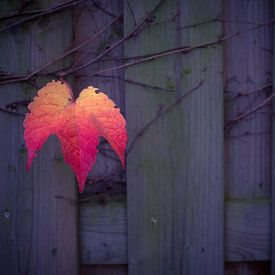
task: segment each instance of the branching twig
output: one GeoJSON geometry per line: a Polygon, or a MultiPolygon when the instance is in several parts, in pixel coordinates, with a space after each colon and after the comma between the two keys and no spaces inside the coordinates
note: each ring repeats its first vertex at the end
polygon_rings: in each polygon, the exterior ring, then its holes
{"type": "Polygon", "coordinates": [[[233,118],[228,120],[228,121],[225,127],[225,136],[228,136],[229,131],[236,125],[236,123],[250,115],[256,112],[266,106],[272,99],[275,95],[274,93],[272,94],[261,103],[250,110],[241,114],[240,114],[233,118]]]}
{"type": "Polygon", "coordinates": [[[142,19],[140,21],[127,35],[118,41],[116,42],[111,46],[100,54],[94,58],[81,65],[75,66],[75,65],[70,68],[66,71],[65,71],[60,74],[64,77],[79,70],[83,69],[90,65],[94,63],[110,52],[123,43],[128,39],[136,35],[140,32],[147,20],[156,10],[161,4],[164,1],[162,0],[160,1],[159,1],[147,15],[142,19]]]}
{"type": "Polygon", "coordinates": [[[245,131],[245,132],[240,134],[234,135],[230,135],[224,136],[228,139],[237,139],[241,140],[242,137],[252,136],[261,135],[265,135],[270,134],[270,131],[255,132],[245,131]]]}
{"type": "Polygon", "coordinates": [[[5,78],[0,79],[0,85],[16,82],[24,81],[28,80],[37,74],[51,65],[62,59],[75,52],[87,44],[92,41],[105,31],[107,28],[122,18],[122,15],[119,15],[104,26],[95,34],[90,37],[75,47],[69,50],[56,58],[51,60],[47,63],[43,65],[35,70],[29,73],[29,74],[25,76],[11,77],[13,76],[7,77],[3,77],[5,78]]]}
{"type": "MultiPolygon", "coordinates": [[[[243,31],[239,32],[235,32],[226,36],[220,38],[216,40],[191,46],[185,46],[178,48],[165,51],[158,53],[153,54],[140,59],[116,66],[95,72],[94,74],[99,74],[121,69],[141,63],[150,61],[158,58],[180,53],[186,53],[199,48],[202,48],[220,43],[237,36],[239,36],[267,25],[273,24],[275,22],[275,18],[258,24],[243,31]]],[[[135,35],[137,30],[140,31],[140,27],[145,23],[147,19],[155,10],[162,2],[161,0],[148,15],[138,24],[136,26],[127,36],[117,42],[112,46],[108,49],[96,57],[89,61],[81,65],[76,67],[72,67],[65,71],[58,74],[63,77],[84,68],[97,61],[101,58],[106,55],[115,48],[129,38],[135,35]]],[[[33,72],[26,76],[19,76],[7,78],[3,79],[0,84],[4,84],[29,80],[33,76],[56,61],[54,60],[44,65],[33,72]]],[[[63,58],[68,54],[64,54],[63,58]]],[[[60,57],[58,60],[62,59],[60,57]]]]}
{"type": "Polygon", "coordinates": [[[5,30],[11,29],[24,23],[35,19],[39,17],[55,13],[63,9],[64,9],[75,6],[82,2],[86,1],[88,0],[79,0],[77,1],[72,0],[56,5],[47,9],[41,10],[40,12],[36,12],[32,15],[23,19],[8,25],[0,29],[0,32],[7,31],[5,30]]]}
{"type": "Polygon", "coordinates": [[[195,45],[186,47],[186,46],[178,48],[165,51],[166,52],[158,53],[154,54],[148,57],[144,58],[134,61],[126,63],[122,65],[116,66],[95,72],[98,74],[112,71],[121,69],[142,63],[154,60],[154,59],[171,55],[181,53],[186,53],[196,49],[203,48],[217,44],[225,41],[226,40],[245,34],[249,32],[260,28],[267,25],[273,24],[275,21],[275,19],[270,19],[272,20],[265,21],[247,29],[243,31],[237,32],[224,36],[213,41],[208,42],[204,43],[200,43],[195,45]]]}
{"type": "Polygon", "coordinates": [[[248,21],[241,21],[229,20],[223,19],[219,17],[217,17],[215,18],[209,19],[207,20],[192,24],[186,25],[178,28],[176,29],[181,30],[196,27],[210,23],[217,22],[227,23],[242,24],[246,24],[257,25],[257,23],[248,21]]]}
{"type": "Polygon", "coordinates": [[[238,97],[247,96],[249,96],[253,94],[261,91],[264,90],[268,89],[272,87],[272,83],[268,83],[270,84],[265,85],[251,91],[240,92],[236,94],[237,95],[232,98],[233,99],[234,99],[238,97]]]}
{"type": "Polygon", "coordinates": [[[176,101],[166,108],[159,111],[156,116],[152,118],[149,122],[147,122],[144,126],[136,135],[128,147],[126,154],[127,155],[130,153],[138,139],[149,129],[152,124],[165,114],[172,110],[175,107],[181,103],[183,99],[184,99],[187,97],[202,86],[205,80],[202,80],[194,87],[186,93],[180,97],[175,100],[176,101]]]}
{"type": "Polygon", "coordinates": [[[255,112],[259,110],[260,109],[261,109],[267,105],[275,95],[274,92],[272,95],[267,98],[261,103],[250,110],[235,117],[229,120],[228,122],[231,123],[237,122],[241,120],[255,112]]]}
{"type": "Polygon", "coordinates": [[[98,77],[107,78],[112,78],[117,79],[124,82],[131,84],[140,86],[144,88],[148,88],[151,89],[164,91],[169,92],[175,92],[175,90],[173,89],[161,88],[163,87],[155,86],[151,85],[140,82],[135,81],[130,79],[126,79],[119,76],[105,75],[95,74],[94,76],[98,77]]]}
{"type": "Polygon", "coordinates": [[[117,17],[116,16],[104,8],[98,3],[95,1],[93,1],[93,5],[98,9],[100,10],[109,16],[115,18],[113,17],[117,17]]]}
{"type": "Polygon", "coordinates": [[[245,96],[249,96],[253,94],[257,93],[261,91],[263,91],[267,89],[272,88],[272,83],[271,83],[264,85],[260,87],[250,91],[237,92],[225,91],[225,93],[235,94],[233,95],[226,100],[227,101],[231,101],[236,99],[237,98],[245,96]]]}

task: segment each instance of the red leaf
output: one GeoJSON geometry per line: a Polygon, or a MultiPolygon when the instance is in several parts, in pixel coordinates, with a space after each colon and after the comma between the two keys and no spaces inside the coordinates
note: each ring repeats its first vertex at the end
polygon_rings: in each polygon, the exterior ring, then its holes
{"type": "Polygon", "coordinates": [[[91,86],[83,90],[74,102],[73,95],[69,85],[58,81],[53,81],[38,91],[38,96],[35,97],[33,102],[29,104],[28,108],[30,112],[26,115],[24,122],[25,131],[24,136],[28,150],[28,157],[27,170],[29,170],[33,160],[36,155],[36,151],[41,149],[44,143],[50,135],[56,134],[60,141],[65,160],[71,167],[76,174],[79,185],[79,191],[82,192],[84,188],[86,179],[89,172],[95,162],[98,143],[99,145],[99,137],[102,136],[107,140],[120,159],[124,168],[125,160],[124,156],[127,140],[126,123],[118,108],[115,105],[104,93],[96,92],[98,90],[91,86]]]}

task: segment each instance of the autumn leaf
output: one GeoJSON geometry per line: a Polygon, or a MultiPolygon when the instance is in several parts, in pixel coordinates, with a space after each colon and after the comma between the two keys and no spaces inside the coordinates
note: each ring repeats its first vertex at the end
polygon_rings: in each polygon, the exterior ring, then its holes
{"type": "Polygon", "coordinates": [[[126,122],[115,104],[108,96],[91,86],[83,90],[75,101],[69,84],[58,81],[52,81],[38,91],[38,95],[28,107],[29,111],[25,118],[24,123],[25,130],[24,137],[28,151],[28,155],[27,170],[29,170],[37,151],[41,149],[43,145],[49,136],[55,134],[59,138],[65,161],[67,162],[75,173],[77,177],[80,193],[84,190],[86,178],[96,159],[97,148],[100,136],[104,137],[109,143],[118,156],[124,168],[125,166],[125,159],[124,155],[127,141],[126,122]]]}

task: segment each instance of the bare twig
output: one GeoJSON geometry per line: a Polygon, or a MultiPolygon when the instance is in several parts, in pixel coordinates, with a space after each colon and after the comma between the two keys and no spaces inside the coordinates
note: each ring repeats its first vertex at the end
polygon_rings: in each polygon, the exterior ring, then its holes
{"type": "Polygon", "coordinates": [[[92,41],[105,31],[107,28],[122,18],[122,15],[119,15],[108,23],[95,34],[84,41],[75,47],[69,50],[58,57],[49,61],[49,62],[43,65],[35,70],[31,72],[27,75],[26,76],[10,77],[5,77],[1,79],[0,80],[0,85],[16,82],[24,81],[28,80],[37,74],[51,65],[62,59],[75,52],[87,44],[92,41]]]}
{"type": "Polygon", "coordinates": [[[27,105],[32,101],[30,100],[18,100],[20,101],[15,101],[11,103],[6,104],[5,107],[8,108],[15,108],[19,105],[23,105],[23,106],[27,107],[27,105]]]}
{"type": "Polygon", "coordinates": [[[219,20],[219,18],[217,17],[215,18],[209,19],[207,20],[192,24],[186,25],[178,28],[176,29],[180,30],[186,29],[199,26],[214,22],[218,22],[219,20]]]}
{"type": "Polygon", "coordinates": [[[40,13],[43,11],[38,9],[36,10],[28,11],[24,12],[20,11],[13,13],[12,14],[0,17],[0,21],[2,21],[13,18],[18,17],[26,16],[29,15],[33,15],[39,13],[40,13]]]}
{"type": "Polygon", "coordinates": [[[112,18],[116,17],[116,16],[104,8],[100,5],[100,1],[98,4],[96,1],[93,1],[93,5],[98,9],[102,11],[104,13],[111,17],[114,17],[112,18]]]}
{"type": "MultiPolygon", "coordinates": [[[[214,45],[220,43],[237,36],[243,35],[249,32],[263,27],[274,23],[275,19],[270,19],[272,20],[265,21],[247,29],[243,31],[237,32],[224,36],[213,41],[198,44],[191,46],[185,46],[156,53],[146,56],[137,60],[131,61],[124,64],[112,67],[95,72],[94,75],[108,72],[126,68],[130,66],[154,60],[154,59],[176,54],[182,53],[186,53],[196,49],[203,48],[214,45]]],[[[111,51],[131,37],[134,36],[143,29],[144,24],[161,3],[163,0],[155,6],[151,12],[146,15],[140,23],[136,25],[134,29],[125,37],[121,39],[114,44],[108,49],[91,60],[81,65],[77,66],[73,66],[66,70],[58,73],[59,77],[64,77],[68,75],[84,68],[96,62],[111,51]]],[[[47,67],[57,60],[53,60],[49,62],[26,76],[12,76],[8,78],[4,78],[0,81],[0,85],[4,84],[30,80],[29,79],[33,76],[40,72],[43,69],[47,67]]],[[[57,58],[59,60],[65,56],[67,56],[67,52],[65,54],[57,58]]]]}
{"type": "Polygon", "coordinates": [[[253,94],[261,91],[264,90],[268,89],[272,87],[272,83],[268,83],[270,84],[265,85],[251,91],[240,92],[236,94],[237,95],[232,98],[233,99],[234,99],[238,97],[247,96],[249,96],[253,94]]]}
{"type": "Polygon", "coordinates": [[[170,92],[175,92],[175,90],[173,89],[161,88],[163,87],[155,86],[151,85],[140,82],[135,81],[130,79],[126,79],[119,76],[105,75],[95,74],[94,76],[98,77],[107,78],[112,78],[117,79],[124,82],[131,84],[140,86],[144,88],[148,88],[150,89],[163,91],[170,92]]]}
{"type": "Polygon", "coordinates": [[[25,116],[25,113],[18,112],[16,109],[16,108],[18,105],[22,105],[26,107],[30,102],[30,100],[22,100],[18,101],[15,101],[11,103],[7,104],[4,106],[0,106],[0,110],[3,112],[4,112],[16,115],[25,116]]]}
{"type": "Polygon", "coordinates": [[[108,72],[121,69],[142,63],[154,60],[154,59],[171,55],[181,53],[186,53],[196,49],[203,48],[214,45],[220,43],[237,36],[243,35],[249,32],[274,23],[275,19],[270,19],[272,20],[265,21],[247,29],[243,31],[237,32],[224,36],[213,41],[208,42],[204,43],[200,43],[192,46],[186,47],[186,46],[178,48],[165,51],[165,52],[153,54],[151,56],[147,57],[134,61],[126,63],[122,65],[116,66],[102,70],[101,70],[95,73],[99,74],[108,72]]]}
{"type": "Polygon", "coordinates": [[[240,134],[234,135],[230,135],[224,136],[228,139],[237,139],[241,140],[242,137],[252,136],[261,135],[266,135],[270,133],[270,131],[255,132],[245,131],[245,132],[240,134]]]}
{"type": "Polygon", "coordinates": [[[41,10],[40,12],[36,12],[32,15],[23,19],[8,25],[0,29],[0,32],[7,31],[5,30],[11,29],[24,23],[35,19],[39,17],[55,13],[63,9],[69,8],[77,5],[82,2],[86,1],[88,0],[81,0],[77,1],[72,0],[56,5],[47,9],[41,10]]]}
{"type": "Polygon", "coordinates": [[[5,106],[0,106],[0,111],[8,113],[15,115],[25,116],[27,114],[19,112],[14,109],[8,108],[5,106]]]}
{"type": "Polygon", "coordinates": [[[233,118],[228,121],[230,123],[237,122],[241,120],[255,112],[259,110],[260,109],[261,109],[267,105],[275,95],[274,92],[272,95],[267,98],[261,103],[250,110],[246,112],[236,116],[236,117],[233,118]]]}
{"type": "Polygon", "coordinates": [[[187,97],[195,91],[199,89],[203,84],[205,80],[201,80],[198,84],[186,93],[180,97],[176,99],[174,103],[171,104],[171,105],[164,109],[162,109],[158,112],[156,116],[152,118],[149,122],[147,122],[141,130],[137,133],[135,137],[132,141],[128,147],[126,154],[127,155],[130,153],[138,139],[149,129],[152,124],[165,114],[172,110],[172,109],[178,105],[187,97]]]}
{"type": "Polygon", "coordinates": [[[140,21],[127,35],[115,43],[103,52],[94,58],[81,65],[75,66],[75,65],[68,69],[68,70],[61,73],[63,77],[75,72],[76,71],[83,69],[90,65],[94,63],[110,52],[123,43],[128,39],[138,34],[141,30],[148,19],[156,10],[161,4],[164,1],[162,0],[156,4],[150,12],[146,14],[146,16],[142,19],[140,21]]]}
{"type": "Polygon", "coordinates": [[[112,171],[110,173],[101,175],[94,178],[87,178],[87,179],[86,183],[90,184],[94,184],[103,180],[105,180],[113,176],[118,172],[120,172],[113,169],[112,170],[112,171]]]}
{"type": "Polygon", "coordinates": [[[192,24],[186,25],[178,28],[176,29],[181,30],[195,27],[203,25],[210,23],[217,22],[228,23],[241,24],[245,24],[258,25],[258,23],[247,21],[241,21],[229,20],[223,19],[218,16],[219,17],[214,18],[199,22],[192,24]]]}

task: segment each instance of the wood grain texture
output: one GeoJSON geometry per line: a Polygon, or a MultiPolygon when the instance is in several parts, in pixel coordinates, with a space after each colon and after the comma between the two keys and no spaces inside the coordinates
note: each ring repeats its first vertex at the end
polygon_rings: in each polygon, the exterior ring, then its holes
{"type": "MultiPolygon", "coordinates": [[[[82,264],[123,264],[127,263],[127,236],[125,223],[126,209],[125,197],[120,203],[109,199],[104,206],[97,202],[97,198],[93,198],[90,202],[80,204],[79,214],[80,252],[80,260],[82,264]]],[[[124,83],[115,77],[123,77],[123,72],[117,72],[109,73],[110,77],[102,78],[94,75],[95,72],[104,68],[120,64],[123,53],[123,47],[118,47],[100,60],[84,69],[78,71],[74,74],[75,80],[75,89],[78,93],[84,88],[91,85],[97,87],[104,92],[119,106],[122,113],[124,114],[124,83]]],[[[87,1],[78,9],[74,10],[74,45],[77,46],[88,38],[92,37],[117,16],[122,13],[122,0],[104,0],[96,5],[94,1],[87,1]]],[[[78,64],[83,64],[94,58],[104,51],[123,36],[123,25],[121,20],[113,24],[92,41],[78,51],[75,56],[75,62],[78,64]]],[[[120,180],[124,173],[121,169],[121,165],[117,157],[110,148],[108,144],[104,143],[102,147],[107,148],[106,152],[111,158],[102,155],[98,152],[96,162],[89,174],[89,178],[94,179],[103,178],[101,179],[113,182],[120,180]],[[103,177],[109,175],[106,179],[103,177]]],[[[121,273],[111,273],[113,269],[110,267],[97,268],[93,267],[86,269],[93,274],[119,274],[121,273]]],[[[88,194],[94,187],[92,179],[91,184],[86,186],[84,193],[88,194]]]]}
{"type": "Polygon", "coordinates": [[[126,199],[124,195],[114,199],[112,198],[105,199],[103,203],[99,204],[99,197],[94,196],[87,202],[80,203],[80,223],[81,247],[81,263],[86,264],[127,264],[127,249],[126,204],[126,199]]]}
{"type": "MultiPolygon", "coordinates": [[[[226,178],[225,185],[225,193],[227,198],[242,199],[270,197],[271,187],[271,156],[270,152],[271,140],[271,118],[270,113],[271,109],[269,105],[239,121],[230,127],[228,120],[248,111],[262,102],[270,95],[270,89],[264,89],[249,96],[238,96],[239,93],[246,93],[257,89],[271,82],[271,30],[269,25],[241,36],[226,40],[224,44],[225,80],[225,109],[226,113],[225,118],[226,122],[225,159],[226,168],[225,173],[226,178]]],[[[225,21],[224,26],[226,35],[246,29],[252,24],[267,21],[272,17],[270,0],[260,1],[225,1],[225,21]]]]}
{"type": "MultiPolygon", "coordinates": [[[[98,61],[83,69],[78,71],[74,74],[75,80],[75,89],[77,94],[84,88],[91,85],[96,87],[108,95],[116,104],[120,109],[124,115],[124,83],[116,77],[123,77],[122,72],[111,72],[109,78],[94,76],[94,73],[105,68],[121,64],[123,53],[123,46],[120,46],[109,53],[98,61]]],[[[95,6],[95,1],[87,1],[81,5],[79,9],[74,9],[74,45],[76,46],[97,33],[115,17],[122,14],[122,0],[103,0],[95,6]]],[[[118,20],[92,41],[78,50],[75,56],[75,60],[76,64],[83,64],[93,59],[113,44],[123,37],[123,25],[122,20],[118,20]]],[[[121,176],[120,170],[121,166],[120,162],[116,155],[108,144],[109,143],[105,143],[101,146],[108,150],[103,151],[108,155],[107,157],[98,152],[96,162],[89,175],[90,178],[96,178],[113,173],[112,178],[113,181],[118,180],[121,176]]]]}
{"type": "MultiPolygon", "coordinates": [[[[86,264],[127,264],[127,225],[125,200],[122,196],[115,199],[108,199],[100,204],[101,198],[96,196],[89,201],[80,203],[80,233],[82,236],[81,250],[82,254],[82,262],[86,264]]],[[[271,257],[271,201],[260,200],[250,201],[235,200],[227,201],[225,205],[225,259],[229,262],[256,261],[270,261],[271,257]]]]}
{"type": "MultiPolygon", "coordinates": [[[[3,148],[0,152],[0,169],[1,173],[0,196],[0,226],[1,230],[0,239],[0,274],[10,275],[29,274],[73,274],[78,274],[76,200],[76,186],[73,174],[60,158],[60,148],[56,138],[50,138],[35,160],[30,173],[25,171],[26,159],[26,151],[23,138],[23,117],[0,112],[0,127],[1,131],[0,140],[3,148]]],[[[1,45],[0,64],[2,71],[8,74],[24,74],[38,67],[59,55],[70,46],[72,39],[70,12],[53,16],[45,17],[0,34],[1,45]]],[[[28,83],[1,86],[0,104],[5,105],[14,101],[31,99],[37,90],[28,83]]],[[[1,15],[11,14],[20,9],[20,1],[1,1],[1,15]]],[[[59,2],[57,1],[36,1],[35,6],[29,5],[30,9],[36,8],[43,9],[59,2]]],[[[70,61],[68,59],[59,63],[51,69],[57,69],[68,65],[70,61]]],[[[41,77],[35,84],[39,86],[45,84],[50,79],[41,77]]],[[[27,110],[19,105],[18,110],[22,112],[27,110]]]]}
{"type": "MultiPolygon", "coordinates": [[[[263,89],[246,96],[240,96],[239,93],[247,93],[271,83],[271,26],[267,26],[237,37],[227,40],[224,44],[225,114],[225,193],[226,199],[242,199],[246,200],[253,199],[270,199],[271,189],[271,127],[270,104],[264,107],[241,120],[230,125],[229,120],[256,107],[270,96],[270,89],[263,89]]],[[[225,35],[244,30],[256,23],[266,21],[272,18],[272,1],[268,0],[262,1],[234,1],[224,1],[224,27],[225,35]]],[[[230,260],[240,260],[245,254],[250,253],[250,261],[259,253],[258,257],[264,260],[268,258],[269,251],[260,245],[255,247],[256,242],[261,241],[263,236],[258,226],[251,230],[247,229],[247,234],[254,234],[255,243],[246,244],[241,237],[242,220],[239,220],[240,229],[237,239],[231,239],[227,240],[231,247],[230,252],[235,246],[235,256],[230,260]],[[236,255],[239,249],[239,256],[236,255]]],[[[240,262],[234,265],[234,273],[230,273],[228,269],[230,265],[226,265],[226,270],[229,274],[269,274],[264,272],[257,273],[261,268],[261,264],[254,263],[255,273],[249,268],[247,263],[240,262]]],[[[271,212],[260,213],[256,212],[254,217],[256,222],[258,214],[267,218],[271,212]]],[[[234,215],[242,215],[238,212],[234,215]]]]}
{"type": "MultiPolygon", "coordinates": [[[[129,155],[127,160],[128,212],[128,235],[129,269],[130,274],[204,274],[205,270],[210,274],[223,274],[223,244],[223,127],[222,62],[221,47],[217,46],[198,50],[188,54],[164,58],[130,68],[126,70],[126,77],[152,85],[174,88],[176,93],[160,92],[126,85],[126,114],[128,125],[130,144],[138,131],[162,109],[170,105],[180,96],[192,89],[200,80],[205,79],[204,85],[175,108],[152,124],[138,140],[129,155]]],[[[165,50],[185,45],[190,45],[215,39],[221,34],[221,24],[217,22],[177,32],[177,27],[192,24],[212,18],[220,14],[222,1],[179,1],[178,6],[176,1],[164,1],[152,17],[154,23],[140,34],[125,44],[125,57],[136,56],[165,50]],[[170,19],[177,15],[176,20],[170,19]]],[[[125,1],[125,33],[127,34],[133,26],[134,19],[137,21],[152,9],[158,1],[125,1]],[[130,4],[133,14],[129,8],[130,4]]]]}
{"type": "Polygon", "coordinates": [[[234,262],[251,261],[269,261],[271,258],[270,241],[271,243],[271,205],[270,201],[258,200],[260,201],[243,201],[229,201],[226,203],[225,222],[225,241],[226,261],[234,262]]]}

